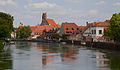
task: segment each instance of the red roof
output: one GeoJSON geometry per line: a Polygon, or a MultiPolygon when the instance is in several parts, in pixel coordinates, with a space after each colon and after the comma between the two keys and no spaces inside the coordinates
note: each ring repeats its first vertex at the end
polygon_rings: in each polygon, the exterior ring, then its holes
{"type": "Polygon", "coordinates": [[[47,19],[48,24],[49,24],[53,26],[57,26],[57,25],[54,21],[53,19],[47,19]]]}
{"type": "Polygon", "coordinates": [[[46,29],[47,32],[53,29],[60,28],[60,26],[55,25],[57,26],[51,25],[40,25],[36,26],[32,26],[30,27],[32,32],[34,32],[34,35],[36,33],[40,33],[38,34],[43,33],[44,30],[46,29]]]}
{"type": "Polygon", "coordinates": [[[79,29],[85,29],[87,27],[85,26],[78,26],[79,29]]]}
{"type": "Polygon", "coordinates": [[[74,32],[77,31],[78,26],[74,23],[62,23],[62,25],[64,28],[65,33],[66,35],[70,35],[74,32]]]}
{"type": "Polygon", "coordinates": [[[99,37],[98,40],[105,40],[105,36],[101,36],[103,37],[99,37]]]}
{"type": "Polygon", "coordinates": [[[110,24],[107,22],[96,22],[95,26],[98,27],[106,27],[110,24]]]}
{"type": "Polygon", "coordinates": [[[106,27],[110,24],[109,21],[110,20],[107,20],[103,22],[96,22],[88,24],[87,25],[88,27],[92,26],[90,27],[106,27]]]}

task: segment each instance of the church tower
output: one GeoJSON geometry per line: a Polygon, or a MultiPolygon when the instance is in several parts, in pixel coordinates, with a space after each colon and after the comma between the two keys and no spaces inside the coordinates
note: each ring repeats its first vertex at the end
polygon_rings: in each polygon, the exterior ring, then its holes
{"type": "Polygon", "coordinates": [[[42,21],[41,25],[49,25],[47,21],[47,17],[46,13],[43,13],[42,16],[42,21]]]}

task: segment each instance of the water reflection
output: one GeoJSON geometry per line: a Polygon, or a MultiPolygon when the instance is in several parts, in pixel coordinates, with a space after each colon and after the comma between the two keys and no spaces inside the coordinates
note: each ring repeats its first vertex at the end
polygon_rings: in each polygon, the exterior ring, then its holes
{"type": "Polygon", "coordinates": [[[11,55],[10,53],[4,53],[0,52],[0,70],[12,69],[12,64],[13,66],[12,62],[11,55]]]}
{"type": "Polygon", "coordinates": [[[7,54],[1,53],[0,56],[0,70],[4,70],[8,69],[13,70],[62,70],[60,69],[67,70],[120,70],[120,62],[119,64],[120,59],[120,55],[115,55],[119,53],[120,53],[120,52],[114,52],[102,50],[95,49],[91,48],[87,48],[82,46],[69,45],[65,45],[52,43],[48,43],[30,42],[16,42],[15,45],[12,45],[10,46],[10,50],[5,53],[7,54]]]}

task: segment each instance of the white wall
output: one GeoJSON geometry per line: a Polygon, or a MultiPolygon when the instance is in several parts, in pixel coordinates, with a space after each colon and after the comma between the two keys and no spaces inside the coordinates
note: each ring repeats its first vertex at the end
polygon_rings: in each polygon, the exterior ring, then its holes
{"type": "Polygon", "coordinates": [[[103,36],[104,34],[104,28],[106,27],[96,27],[96,36],[99,37],[103,36]],[[102,30],[102,34],[99,34],[99,30],[102,30]]]}
{"type": "Polygon", "coordinates": [[[105,27],[89,27],[83,34],[83,36],[88,36],[88,35],[92,36],[93,40],[93,41],[97,41],[98,36],[99,37],[102,37],[104,34],[104,28],[107,28],[105,27]],[[96,30],[96,34],[92,34],[92,30],[96,30]],[[102,34],[99,34],[99,30],[102,30],[102,34]],[[88,34],[89,33],[91,34],[88,34]]]}
{"type": "Polygon", "coordinates": [[[83,36],[87,36],[92,34],[90,34],[91,32],[91,28],[88,28],[83,34],[83,36]]]}

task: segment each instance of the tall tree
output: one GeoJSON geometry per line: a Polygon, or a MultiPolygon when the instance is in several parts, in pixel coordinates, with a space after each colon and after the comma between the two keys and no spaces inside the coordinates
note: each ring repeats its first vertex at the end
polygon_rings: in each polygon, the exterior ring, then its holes
{"type": "Polygon", "coordinates": [[[120,13],[117,14],[116,12],[115,14],[113,14],[112,18],[110,20],[110,24],[108,28],[105,32],[105,36],[106,34],[110,39],[115,41],[116,42],[120,42],[120,13]]]}
{"type": "Polygon", "coordinates": [[[0,12],[0,38],[3,37],[10,37],[11,36],[10,33],[14,30],[13,25],[13,19],[14,21],[13,16],[10,15],[6,13],[0,12]]]}
{"type": "Polygon", "coordinates": [[[31,32],[32,34],[30,27],[28,26],[22,26],[24,27],[20,28],[16,31],[16,35],[18,39],[29,38],[27,37],[31,36],[31,32]]]}

